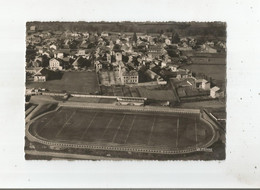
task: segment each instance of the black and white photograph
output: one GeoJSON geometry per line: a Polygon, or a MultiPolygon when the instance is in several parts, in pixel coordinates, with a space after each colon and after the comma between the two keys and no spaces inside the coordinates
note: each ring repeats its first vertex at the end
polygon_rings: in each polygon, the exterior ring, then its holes
{"type": "Polygon", "coordinates": [[[0,56],[1,60],[0,79],[0,188],[53,188],[106,188],[110,189],[121,188],[205,188],[260,188],[260,119],[259,115],[260,95],[259,33],[260,27],[260,0],[220,0],[216,1],[200,0],[133,0],[129,1],[115,0],[46,0],[42,1],[26,0],[9,0],[0,2],[0,56]]]}
{"type": "Polygon", "coordinates": [[[226,99],[226,22],[170,22],[26,22],[26,96],[25,115],[26,119],[25,158],[29,160],[40,159],[48,160],[59,159],[116,160],[225,160],[226,99]]]}

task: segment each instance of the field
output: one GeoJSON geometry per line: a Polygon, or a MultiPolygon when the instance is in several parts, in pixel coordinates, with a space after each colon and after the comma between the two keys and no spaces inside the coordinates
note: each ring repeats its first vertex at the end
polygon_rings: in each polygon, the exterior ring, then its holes
{"type": "Polygon", "coordinates": [[[177,100],[172,90],[160,90],[148,89],[144,87],[139,87],[138,89],[141,96],[142,97],[148,97],[146,98],[156,100],[173,101],[177,101],[177,100]]]}
{"type": "Polygon", "coordinates": [[[103,95],[112,96],[119,96],[136,97],[140,97],[140,95],[138,89],[136,87],[124,86],[101,86],[102,93],[103,95]]]}
{"type": "Polygon", "coordinates": [[[46,139],[58,142],[65,142],[79,144],[92,144],[110,146],[136,146],[146,148],[146,147],[165,148],[169,150],[182,149],[193,146],[193,147],[197,144],[203,144],[209,141],[213,135],[211,129],[204,123],[200,121],[198,114],[185,114],[181,115],[169,113],[136,112],[124,111],[101,110],[95,109],[73,108],[60,107],[57,112],[44,115],[32,123],[29,129],[30,133],[44,139],[46,139]]]}
{"type": "Polygon", "coordinates": [[[56,92],[62,92],[65,90],[66,92],[75,93],[82,93],[87,94],[94,93],[97,91],[99,91],[99,87],[97,77],[95,72],[65,72],[60,80],[51,80],[44,82],[31,82],[27,81],[26,83],[26,87],[29,88],[45,88],[51,91],[56,92]]]}
{"type": "Polygon", "coordinates": [[[190,69],[192,72],[203,73],[209,77],[212,77],[213,81],[219,86],[225,89],[226,71],[226,65],[203,65],[196,64],[192,65],[183,66],[183,68],[190,69]]]}
{"type": "Polygon", "coordinates": [[[103,85],[121,85],[121,79],[120,81],[118,71],[100,71],[99,74],[100,83],[103,85]]]}

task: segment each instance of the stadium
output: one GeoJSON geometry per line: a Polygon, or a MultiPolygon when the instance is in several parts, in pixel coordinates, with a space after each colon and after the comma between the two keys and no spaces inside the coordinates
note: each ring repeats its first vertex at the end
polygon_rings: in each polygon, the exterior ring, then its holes
{"type": "Polygon", "coordinates": [[[31,120],[26,127],[26,135],[30,141],[39,143],[50,146],[106,150],[136,152],[167,154],[180,154],[200,151],[209,147],[218,139],[218,134],[214,124],[207,115],[199,110],[187,109],[154,108],[140,107],[132,109],[135,106],[99,107],[93,106],[67,105],[63,104],[58,106],[55,110],[44,113],[31,120]]]}

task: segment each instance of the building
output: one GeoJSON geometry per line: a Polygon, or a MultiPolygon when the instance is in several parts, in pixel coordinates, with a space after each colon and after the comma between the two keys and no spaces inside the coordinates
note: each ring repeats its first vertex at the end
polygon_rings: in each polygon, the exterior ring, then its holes
{"type": "Polygon", "coordinates": [[[160,78],[160,76],[151,70],[149,69],[148,68],[145,72],[146,75],[150,77],[149,78],[153,79],[152,80],[160,78]]]}
{"type": "Polygon", "coordinates": [[[106,58],[108,63],[111,63],[111,55],[108,53],[106,53],[106,58]]]}
{"type": "Polygon", "coordinates": [[[175,65],[169,64],[168,65],[168,66],[171,70],[173,72],[177,72],[179,67],[180,66],[173,64],[175,65]]]}
{"type": "Polygon", "coordinates": [[[96,69],[96,71],[98,71],[102,69],[102,63],[101,65],[100,61],[96,61],[94,64],[94,65],[96,69]]]}
{"type": "Polygon", "coordinates": [[[50,45],[50,49],[52,49],[57,50],[57,46],[55,44],[51,44],[53,45],[50,45]]]}
{"type": "Polygon", "coordinates": [[[55,58],[63,59],[64,57],[64,53],[60,52],[58,52],[54,54],[55,56],[55,58]]]}
{"type": "Polygon", "coordinates": [[[107,32],[102,32],[101,35],[103,37],[108,37],[109,36],[107,32]]]}
{"type": "Polygon", "coordinates": [[[117,100],[120,105],[133,105],[140,106],[144,106],[144,104],[147,99],[148,98],[136,97],[117,97],[117,100]]]}
{"type": "Polygon", "coordinates": [[[160,58],[158,57],[162,56],[163,52],[163,48],[159,45],[149,45],[148,50],[148,56],[149,56],[153,58],[160,58]]]}
{"type": "Polygon", "coordinates": [[[181,78],[187,78],[192,77],[192,72],[188,71],[190,70],[184,69],[178,69],[176,72],[177,76],[175,77],[180,79],[181,78]]]}
{"type": "Polygon", "coordinates": [[[49,70],[45,69],[47,68],[42,68],[35,74],[34,75],[34,82],[44,82],[48,80],[49,74],[49,70]]]}
{"type": "Polygon", "coordinates": [[[118,52],[115,53],[116,62],[122,61],[122,53],[118,52]]]}
{"type": "Polygon", "coordinates": [[[41,67],[29,67],[27,68],[26,69],[26,73],[35,74],[40,70],[43,68],[41,67]]]}
{"type": "Polygon", "coordinates": [[[162,61],[161,64],[161,68],[163,68],[167,66],[166,62],[162,61]]]}
{"type": "Polygon", "coordinates": [[[125,71],[122,73],[121,80],[122,84],[137,84],[138,82],[138,72],[134,70],[130,70],[132,71],[125,71]]]}
{"type": "Polygon", "coordinates": [[[203,79],[202,82],[202,89],[205,90],[210,90],[210,82],[206,81],[208,80],[203,79]]]}
{"type": "MultiPolygon", "coordinates": [[[[201,51],[207,53],[217,53],[217,50],[211,47],[209,47],[211,46],[207,44],[203,44],[201,47],[201,51]]],[[[214,43],[213,44],[214,46],[214,43]]]]}
{"type": "Polygon", "coordinates": [[[199,88],[205,90],[210,90],[210,82],[206,81],[208,80],[202,79],[195,79],[196,88],[199,88]]]}
{"type": "Polygon", "coordinates": [[[171,45],[171,40],[167,38],[165,40],[165,44],[167,45],[171,45]]]}
{"type": "Polygon", "coordinates": [[[78,50],[78,53],[75,55],[80,56],[82,56],[86,55],[86,51],[84,50],[78,50]]]}
{"type": "Polygon", "coordinates": [[[219,97],[220,88],[216,86],[210,89],[210,96],[213,98],[215,98],[219,97]]]}
{"type": "Polygon", "coordinates": [[[59,59],[52,58],[51,60],[50,58],[49,65],[50,69],[53,70],[62,70],[63,68],[61,61],[57,60],[59,59]]]}
{"type": "Polygon", "coordinates": [[[36,26],[30,26],[30,31],[35,31],[36,30],[36,26]]]}

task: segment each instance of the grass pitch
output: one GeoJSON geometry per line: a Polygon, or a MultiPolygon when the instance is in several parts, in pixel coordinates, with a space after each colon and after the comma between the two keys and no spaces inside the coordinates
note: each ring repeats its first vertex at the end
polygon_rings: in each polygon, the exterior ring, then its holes
{"type": "Polygon", "coordinates": [[[62,107],[56,112],[47,114],[33,122],[30,128],[31,133],[46,139],[59,142],[65,142],[81,144],[93,143],[97,144],[116,145],[125,145],[129,146],[133,145],[143,147],[163,147],[169,149],[184,148],[207,142],[212,136],[212,131],[206,124],[201,122],[198,115],[194,114],[186,114],[182,115],[178,114],[173,115],[168,113],[166,114],[136,112],[104,110],[93,109],[73,108],[62,107]]]}

